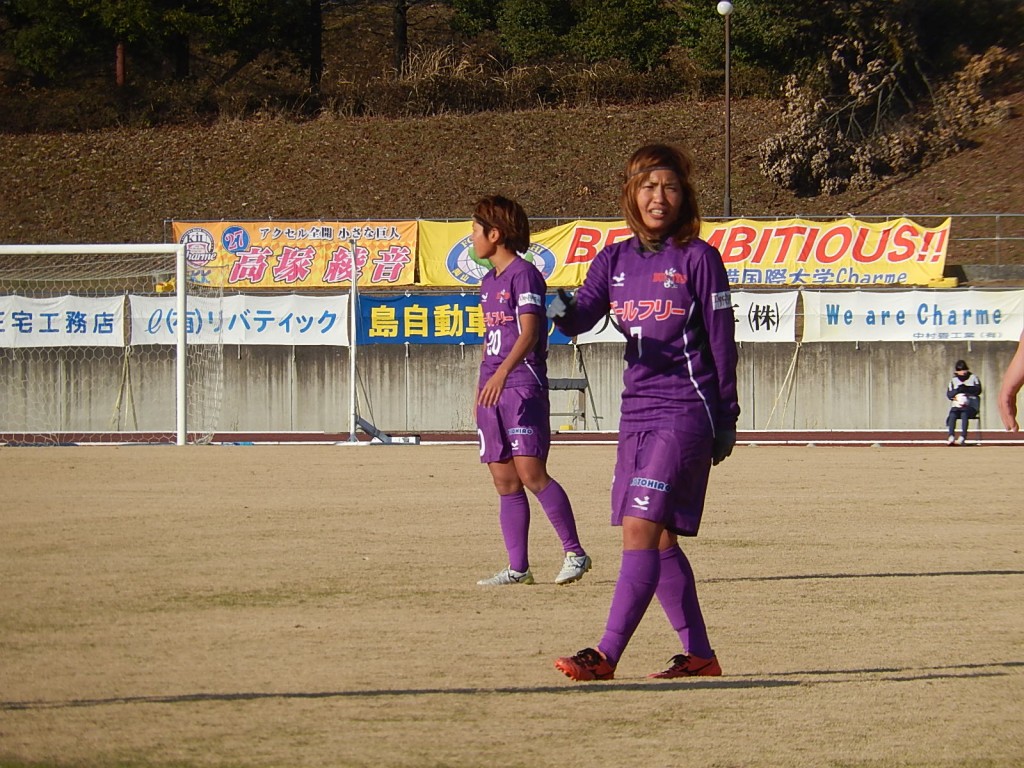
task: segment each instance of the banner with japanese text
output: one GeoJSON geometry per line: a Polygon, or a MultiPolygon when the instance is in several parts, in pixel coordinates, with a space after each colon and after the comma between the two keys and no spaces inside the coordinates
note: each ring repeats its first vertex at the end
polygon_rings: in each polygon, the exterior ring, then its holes
{"type": "Polygon", "coordinates": [[[49,298],[32,298],[16,295],[2,295],[0,299],[0,348],[59,347],[101,346],[106,347],[122,347],[124,343],[124,297],[120,296],[96,298],[67,295],[49,298]]]}
{"type": "Polygon", "coordinates": [[[332,221],[173,221],[172,228],[174,241],[185,245],[188,281],[195,283],[240,289],[279,289],[294,290],[302,288],[345,287],[350,285],[353,273],[352,249],[355,242],[355,258],[359,273],[358,285],[362,287],[389,287],[411,285],[415,283],[418,225],[415,220],[354,222],[332,221]]]}
{"type": "Polygon", "coordinates": [[[766,222],[741,219],[702,224],[701,237],[719,250],[732,285],[814,286],[931,285],[942,283],[950,229],[950,218],[935,228],[924,227],[904,217],[875,224],[848,218],[827,222],[792,219],[766,222]]]}
{"type": "MultiPolygon", "coordinates": [[[[731,291],[731,298],[736,321],[736,341],[741,342],[794,342],[796,337],[796,311],[799,292],[795,291],[769,292],[731,291]]],[[[624,337],[609,319],[600,322],[592,329],[576,338],[578,344],[624,342],[624,337]]]]}
{"type": "MultiPolygon", "coordinates": [[[[390,296],[385,297],[362,294],[359,299],[360,314],[358,344],[371,344],[481,344],[485,333],[485,327],[478,294],[430,294],[390,296]]],[[[566,344],[570,341],[548,322],[549,344],[566,344]]]]}
{"type": "Polygon", "coordinates": [[[997,291],[967,290],[933,291],[912,290],[895,292],[843,291],[805,291],[801,293],[804,313],[803,342],[861,341],[1016,341],[1024,328],[1024,290],[997,291]]]}
{"type": "MultiPolygon", "coordinates": [[[[349,342],[347,314],[349,299],[346,295],[314,296],[289,294],[268,296],[232,295],[221,298],[189,297],[186,312],[186,333],[189,344],[217,343],[247,345],[320,345],[347,346],[349,342]]],[[[178,325],[178,316],[174,296],[153,297],[130,295],[132,327],[130,344],[175,344],[178,325]]]]}
{"type": "MultiPolygon", "coordinates": [[[[924,227],[905,217],[873,224],[850,218],[827,222],[793,219],[774,221],[733,220],[702,223],[701,237],[720,250],[732,285],[798,286],[933,285],[942,283],[951,220],[933,228],[924,227]]],[[[534,233],[527,257],[537,265],[551,288],[582,285],[587,269],[601,248],[632,236],[624,221],[579,220],[534,233]]],[[[474,255],[470,237],[471,221],[454,222],[420,221],[419,284],[429,286],[477,286],[490,265],[474,255]]]]}

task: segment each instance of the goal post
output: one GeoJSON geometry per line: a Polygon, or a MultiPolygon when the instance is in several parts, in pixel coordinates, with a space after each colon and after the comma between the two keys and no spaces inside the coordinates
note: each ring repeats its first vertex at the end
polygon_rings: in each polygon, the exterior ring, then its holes
{"type": "Polygon", "coordinates": [[[0,444],[53,444],[91,442],[164,443],[208,442],[213,436],[223,394],[223,354],[219,331],[190,334],[205,319],[218,330],[221,293],[217,280],[204,281],[187,273],[185,244],[150,244],[0,245],[0,444]]]}

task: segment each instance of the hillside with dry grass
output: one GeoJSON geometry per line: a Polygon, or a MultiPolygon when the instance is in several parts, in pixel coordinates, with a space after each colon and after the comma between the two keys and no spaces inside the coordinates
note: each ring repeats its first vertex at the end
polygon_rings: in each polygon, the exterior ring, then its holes
{"type": "MultiPolygon", "coordinates": [[[[276,117],[219,120],[211,124],[109,129],[86,133],[0,134],[0,174],[6,187],[0,201],[0,242],[15,243],[164,241],[167,237],[165,223],[169,219],[313,219],[464,218],[477,197],[497,191],[519,198],[533,218],[617,216],[618,179],[626,156],[639,144],[654,140],[681,142],[695,153],[704,215],[723,214],[724,158],[724,101],[678,99],[652,106],[596,106],[403,119],[325,116],[303,122],[276,117]]],[[[778,215],[1024,213],[1024,144],[1019,139],[1024,92],[1010,96],[1013,119],[976,131],[970,148],[907,177],[865,191],[801,198],[771,185],[759,171],[759,143],[783,127],[778,102],[749,98],[732,103],[732,216],[778,215]]],[[[1003,263],[1024,263],[1024,245],[999,257],[1003,263]]],[[[962,257],[951,250],[950,264],[962,257]]]]}

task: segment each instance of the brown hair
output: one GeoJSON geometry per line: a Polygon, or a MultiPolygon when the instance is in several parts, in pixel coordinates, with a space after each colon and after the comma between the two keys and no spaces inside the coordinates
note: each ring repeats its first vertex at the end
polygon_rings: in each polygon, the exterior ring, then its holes
{"type": "Polygon", "coordinates": [[[655,245],[659,239],[645,227],[636,200],[638,191],[654,170],[671,170],[677,175],[681,187],[682,201],[678,218],[668,236],[681,245],[699,236],[701,221],[694,185],[692,181],[693,161],[683,149],[667,144],[650,144],[637,149],[627,161],[620,200],[620,204],[628,225],[645,245],[655,245]]]}
{"type": "Polygon", "coordinates": [[[472,218],[482,226],[485,234],[494,229],[498,230],[502,237],[505,245],[510,249],[521,254],[526,252],[530,245],[530,231],[528,218],[523,208],[515,201],[499,195],[492,195],[481,199],[476,203],[472,218]]]}

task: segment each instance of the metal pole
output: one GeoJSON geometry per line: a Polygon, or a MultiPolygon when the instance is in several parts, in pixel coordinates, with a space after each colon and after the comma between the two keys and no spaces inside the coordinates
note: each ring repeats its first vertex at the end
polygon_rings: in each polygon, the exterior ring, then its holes
{"type": "Polygon", "coordinates": [[[731,56],[730,21],[734,6],[727,0],[723,0],[717,4],[717,12],[724,17],[725,67],[725,162],[724,185],[724,217],[731,217],[731,94],[730,90],[731,64],[731,56]]]}
{"type": "Polygon", "coordinates": [[[187,292],[185,247],[183,243],[179,243],[176,250],[175,282],[176,292],[176,308],[178,319],[176,334],[176,445],[186,445],[188,424],[187,407],[187,313],[188,309],[187,292]]]}
{"type": "Polygon", "coordinates": [[[731,62],[730,39],[730,26],[731,12],[725,15],[725,151],[724,213],[726,217],[731,217],[731,99],[730,86],[731,62]]]}
{"type": "Polygon", "coordinates": [[[350,240],[350,251],[352,262],[352,271],[349,306],[350,332],[349,345],[350,407],[349,433],[348,442],[358,442],[356,433],[357,425],[356,363],[358,319],[358,289],[357,285],[359,274],[356,249],[357,245],[356,240],[350,240]]]}

